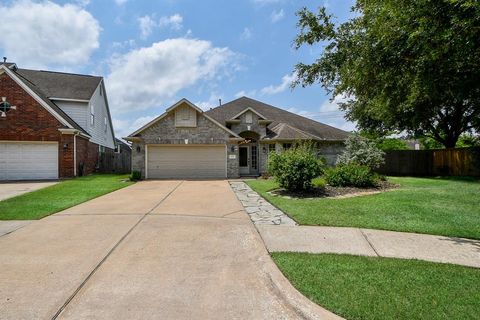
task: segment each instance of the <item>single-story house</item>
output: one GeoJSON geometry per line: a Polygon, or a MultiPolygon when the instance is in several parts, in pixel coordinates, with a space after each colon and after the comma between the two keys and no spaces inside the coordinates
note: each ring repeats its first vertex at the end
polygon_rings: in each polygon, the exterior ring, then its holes
{"type": "Polygon", "coordinates": [[[269,152],[283,150],[300,141],[311,141],[316,144],[319,156],[325,157],[328,163],[333,164],[344,147],[344,142],[350,133],[255,100],[243,97],[212,109],[204,111],[186,99],[182,99],[169,108],[161,115],[131,134],[124,139],[132,142],[132,170],[141,172],[143,178],[152,179],[183,178],[237,178],[241,176],[258,176],[266,172],[269,152]]]}
{"type": "Polygon", "coordinates": [[[103,78],[94,76],[37,70],[20,69],[13,63],[0,63],[0,180],[31,180],[67,178],[90,173],[96,170],[100,153],[113,153],[116,145],[103,78]]]}

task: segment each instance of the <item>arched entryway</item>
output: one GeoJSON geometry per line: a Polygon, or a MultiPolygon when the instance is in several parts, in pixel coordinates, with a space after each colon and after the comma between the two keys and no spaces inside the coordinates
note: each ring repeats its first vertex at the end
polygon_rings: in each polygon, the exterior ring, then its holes
{"type": "Polygon", "coordinates": [[[245,131],[239,134],[244,140],[239,143],[239,172],[241,176],[254,176],[259,175],[259,158],[258,141],[260,137],[256,132],[250,131],[245,131]]]}

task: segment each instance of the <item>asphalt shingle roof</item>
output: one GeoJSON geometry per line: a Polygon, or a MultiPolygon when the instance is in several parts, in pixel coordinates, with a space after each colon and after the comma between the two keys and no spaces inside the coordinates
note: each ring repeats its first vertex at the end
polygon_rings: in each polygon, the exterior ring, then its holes
{"type": "Polygon", "coordinates": [[[25,69],[17,69],[16,72],[29,81],[45,94],[45,96],[49,98],[59,98],[85,100],[89,100],[102,80],[102,77],[87,75],[72,74],[66,73],[46,71],[41,71],[25,69]]]}
{"type": "Polygon", "coordinates": [[[206,114],[223,124],[237,114],[249,107],[255,110],[273,122],[267,127],[273,134],[268,135],[270,139],[286,140],[305,139],[340,141],[346,140],[350,133],[328,125],[295,114],[253,99],[246,97],[242,97],[205,112],[206,114]]]}
{"type": "Polygon", "coordinates": [[[27,79],[25,78],[20,74],[14,71],[33,92],[39,97],[47,104],[66,121],[74,128],[78,130],[87,135],[90,135],[86,131],[71,118],[59,107],[53,102],[35,85],[27,79]]]}

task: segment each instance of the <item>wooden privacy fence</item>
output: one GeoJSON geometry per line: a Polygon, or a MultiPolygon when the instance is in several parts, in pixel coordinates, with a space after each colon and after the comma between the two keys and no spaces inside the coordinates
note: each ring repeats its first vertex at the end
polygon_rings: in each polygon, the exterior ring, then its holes
{"type": "Polygon", "coordinates": [[[385,155],[385,163],[376,171],[382,174],[389,175],[433,176],[480,176],[480,148],[460,148],[456,149],[417,150],[405,150],[387,151],[385,155]]]}
{"type": "Polygon", "coordinates": [[[131,154],[126,152],[118,153],[111,151],[107,151],[107,152],[99,154],[99,167],[98,171],[104,173],[131,173],[131,154]]]}

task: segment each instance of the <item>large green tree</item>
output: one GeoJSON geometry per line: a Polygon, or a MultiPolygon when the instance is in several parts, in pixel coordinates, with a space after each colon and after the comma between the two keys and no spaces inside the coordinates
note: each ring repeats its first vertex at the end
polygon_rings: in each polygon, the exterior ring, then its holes
{"type": "Polygon", "coordinates": [[[311,64],[299,63],[294,67],[298,77],[293,86],[307,86],[319,82],[333,97],[342,96],[347,100],[339,106],[346,112],[346,119],[357,122],[359,129],[380,133],[396,130],[419,136],[430,137],[448,148],[453,147],[462,133],[480,129],[480,0],[358,0],[352,10],[352,18],[342,23],[335,23],[325,8],[321,8],[315,13],[304,8],[298,12],[300,33],[294,41],[297,49],[305,46],[325,46],[322,55],[311,64]]]}

